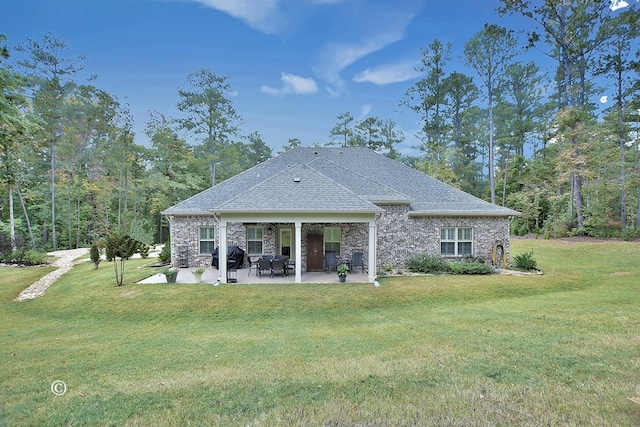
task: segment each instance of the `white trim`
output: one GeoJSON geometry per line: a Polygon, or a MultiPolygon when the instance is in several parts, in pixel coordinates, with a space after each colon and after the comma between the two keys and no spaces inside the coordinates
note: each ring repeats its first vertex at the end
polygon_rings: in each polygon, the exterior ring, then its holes
{"type": "Polygon", "coordinates": [[[294,223],[299,220],[305,223],[335,223],[344,222],[367,223],[374,217],[374,213],[309,213],[305,214],[285,213],[281,214],[267,213],[263,214],[259,213],[248,213],[221,213],[219,217],[229,223],[233,222],[248,223],[294,223]]]}
{"type": "Polygon", "coordinates": [[[301,269],[302,259],[302,222],[298,220],[295,223],[295,283],[302,283],[301,269]]]}
{"type": "Polygon", "coordinates": [[[371,284],[376,280],[377,262],[377,248],[376,244],[377,240],[377,224],[375,218],[369,222],[369,242],[368,249],[369,247],[368,258],[368,280],[371,284]]]}
{"type": "Polygon", "coordinates": [[[278,234],[277,239],[277,248],[280,255],[282,255],[282,250],[283,246],[282,244],[283,236],[283,232],[287,231],[290,235],[289,245],[290,251],[289,257],[295,257],[295,246],[294,231],[295,233],[294,227],[288,226],[278,226],[277,229],[278,234]]]}
{"type": "Polygon", "coordinates": [[[412,211],[408,213],[408,217],[431,217],[438,218],[436,217],[473,218],[483,218],[481,217],[493,218],[497,217],[510,218],[521,215],[521,213],[514,211],[510,213],[499,212],[473,211],[428,211],[430,212],[422,211],[412,211]]]}
{"type": "Polygon", "coordinates": [[[467,255],[466,253],[459,253],[459,245],[462,243],[471,243],[471,251],[468,255],[473,255],[474,253],[475,231],[473,226],[447,226],[440,228],[440,255],[446,257],[456,256],[457,257],[467,255]],[[454,253],[442,253],[442,243],[453,243],[454,253]],[[468,240],[464,239],[464,240],[459,239],[460,230],[464,230],[471,230],[471,238],[468,240]],[[453,230],[454,239],[443,239],[442,234],[443,230],[453,230]]]}
{"type": "Polygon", "coordinates": [[[221,283],[227,283],[227,221],[220,217],[220,223],[219,225],[220,229],[219,233],[220,237],[220,241],[218,253],[218,257],[219,261],[218,266],[219,276],[220,276],[218,281],[221,283]]]}
{"type": "Polygon", "coordinates": [[[198,251],[197,255],[199,256],[206,255],[210,255],[215,248],[216,244],[215,234],[216,230],[216,225],[199,225],[198,228],[198,251]],[[209,239],[203,239],[201,235],[201,230],[205,228],[212,229],[212,233],[213,237],[209,239]],[[212,250],[204,252],[201,252],[201,242],[213,242],[212,250]]]}
{"type": "Polygon", "coordinates": [[[252,256],[263,255],[264,249],[264,228],[266,228],[262,225],[257,224],[253,225],[246,225],[246,246],[247,244],[246,252],[247,256],[252,256]],[[258,241],[262,243],[262,249],[260,253],[254,253],[249,251],[249,244],[250,240],[252,242],[258,242],[258,241]],[[253,228],[262,230],[262,238],[260,239],[250,239],[249,236],[249,228],[253,228]]]}

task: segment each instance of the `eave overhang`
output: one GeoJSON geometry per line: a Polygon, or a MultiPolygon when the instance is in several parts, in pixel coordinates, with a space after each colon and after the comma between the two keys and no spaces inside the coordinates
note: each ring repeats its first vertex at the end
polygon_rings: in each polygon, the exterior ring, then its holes
{"type": "Polygon", "coordinates": [[[211,210],[197,211],[170,211],[164,210],[166,211],[161,211],[160,214],[166,216],[208,216],[212,215],[212,214],[211,210]]]}
{"type": "Polygon", "coordinates": [[[313,210],[265,210],[253,211],[229,209],[213,209],[208,212],[209,215],[214,214],[222,215],[227,214],[231,214],[236,215],[240,214],[255,215],[297,215],[320,214],[351,215],[370,215],[384,212],[384,210],[380,208],[376,209],[356,210],[315,209],[313,210]]]}
{"type": "Polygon", "coordinates": [[[445,211],[417,211],[408,213],[409,217],[462,217],[479,218],[483,217],[500,218],[510,218],[521,215],[521,213],[516,211],[508,212],[472,211],[461,211],[447,210],[445,211]]]}

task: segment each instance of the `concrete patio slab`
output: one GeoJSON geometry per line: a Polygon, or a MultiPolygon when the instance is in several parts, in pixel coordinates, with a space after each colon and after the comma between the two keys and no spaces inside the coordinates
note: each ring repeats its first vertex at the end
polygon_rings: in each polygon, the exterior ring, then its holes
{"type": "MultiPolygon", "coordinates": [[[[257,278],[253,269],[252,274],[248,275],[249,269],[241,269],[237,271],[237,284],[295,284],[295,278],[293,274],[286,276],[276,276],[272,277],[264,275],[257,278]]],[[[327,273],[323,272],[302,272],[302,283],[338,283],[339,281],[336,272],[327,273]]],[[[196,283],[192,272],[196,268],[180,268],[177,277],[176,283],[181,284],[196,283]]],[[[216,268],[210,267],[203,272],[201,283],[212,284],[219,280],[219,272],[216,268]]],[[[347,275],[346,283],[368,283],[368,277],[366,273],[356,272],[347,275]]],[[[161,273],[157,273],[139,282],[148,284],[159,283],[167,283],[165,276],[161,273]]]]}

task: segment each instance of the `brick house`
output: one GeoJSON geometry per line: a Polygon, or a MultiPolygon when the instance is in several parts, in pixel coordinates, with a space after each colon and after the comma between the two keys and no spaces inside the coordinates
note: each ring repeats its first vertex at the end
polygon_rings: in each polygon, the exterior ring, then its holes
{"type": "MultiPolygon", "coordinates": [[[[295,261],[295,282],[302,283],[302,272],[322,270],[324,251],[334,251],[343,259],[349,259],[354,252],[362,252],[369,281],[374,281],[376,270],[386,264],[401,268],[412,255],[426,252],[457,260],[468,253],[490,261],[495,245],[501,245],[507,257],[509,253],[509,231],[511,218],[520,213],[484,201],[443,183],[416,170],[366,148],[295,148],[266,161],[169,208],[162,212],[170,222],[172,264],[176,266],[210,266],[213,249],[235,245],[245,250],[247,256],[257,258],[263,255],[284,255],[295,261]]],[[[220,277],[226,278],[226,251],[219,251],[220,277]]]]}

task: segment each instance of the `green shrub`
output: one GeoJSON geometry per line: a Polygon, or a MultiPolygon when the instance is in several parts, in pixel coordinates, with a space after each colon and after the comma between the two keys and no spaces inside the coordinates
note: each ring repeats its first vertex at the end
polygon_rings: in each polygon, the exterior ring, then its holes
{"type": "Polygon", "coordinates": [[[435,273],[449,273],[451,270],[450,264],[440,255],[431,255],[427,253],[416,255],[408,260],[406,266],[412,272],[437,274],[435,273]]]}
{"type": "Polygon", "coordinates": [[[477,275],[492,274],[493,270],[492,266],[488,264],[477,262],[454,262],[450,264],[451,271],[453,274],[460,275],[466,274],[469,275],[477,275]]]}
{"type": "Polygon", "coordinates": [[[9,263],[21,265],[23,262],[25,251],[22,249],[15,249],[17,250],[12,250],[7,256],[7,262],[9,263]]]}
{"type": "Polygon", "coordinates": [[[159,254],[158,257],[159,262],[163,264],[167,264],[171,262],[171,257],[170,238],[169,240],[168,238],[166,243],[159,254]]]}
{"type": "Polygon", "coordinates": [[[533,249],[532,251],[520,254],[514,256],[515,267],[522,270],[533,270],[537,269],[537,262],[533,256],[533,249]]]}
{"type": "Polygon", "coordinates": [[[24,253],[23,262],[24,265],[30,265],[30,266],[46,264],[48,261],[46,253],[34,250],[29,250],[24,253]]]}
{"type": "Polygon", "coordinates": [[[99,264],[101,260],[99,247],[97,242],[95,242],[91,245],[90,250],[90,258],[94,264],[95,269],[99,269],[99,264]]]}
{"type": "Polygon", "coordinates": [[[484,256],[467,254],[463,256],[463,258],[462,262],[469,263],[479,263],[484,264],[485,262],[484,256]]]}
{"type": "Polygon", "coordinates": [[[621,234],[621,238],[626,241],[632,241],[637,239],[640,238],[640,228],[632,227],[626,227],[622,230],[621,234]]]}
{"type": "Polygon", "coordinates": [[[8,264],[15,264],[27,266],[30,266],[46,264],[48,261],[46,253],[34,250],[23,248],[19,248],[19,249],[11,251],[7,253],[0,257],[2,261],[8,264]]]}
{"type": "Polygon", "coordinates": [[[148,244],[142,242],[138,242],[138,246],[137,251],[143,259],[147,259],[149,255],[149,252],[150,248],[148,244]]]}

